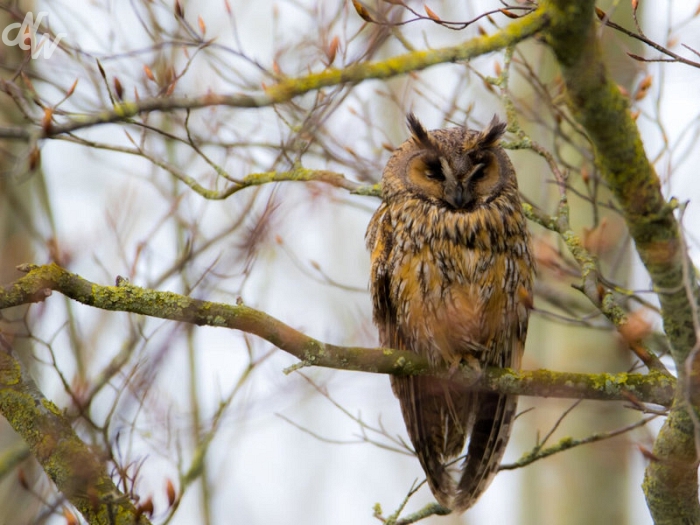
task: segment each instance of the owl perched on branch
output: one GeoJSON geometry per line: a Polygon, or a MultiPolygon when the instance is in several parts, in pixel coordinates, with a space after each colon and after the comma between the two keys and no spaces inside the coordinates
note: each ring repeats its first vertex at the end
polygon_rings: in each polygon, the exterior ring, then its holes
{"type": "MultiPolygon", "coordinates": [[[[381,346],[411,351],[426,357],[433,366],[455,370],[463,362],[485,366],[519,368],[525,341],[533,281],[533,262],[529,235],[521,207],[514,168],[499,142],[506,126],[495,117],[484,132],[458,128],[427,131],[413,114],[407,115],[411,137],[394,152],[382,174],[383,202],[371,219],[365,239],[371,254],[371,295],[381,346]]],[[[460,512],[472,506],[494,477],[505,449],[516,410],[517,397],[469,390],[455,375],[454,381],[423,375],[391,377],[393,391],[399,399],[406,427],[431,489],[440,504],[460,512]],[[466,457],[462,463],[452,461],[460,456],[468,439],[466,457]]]]}

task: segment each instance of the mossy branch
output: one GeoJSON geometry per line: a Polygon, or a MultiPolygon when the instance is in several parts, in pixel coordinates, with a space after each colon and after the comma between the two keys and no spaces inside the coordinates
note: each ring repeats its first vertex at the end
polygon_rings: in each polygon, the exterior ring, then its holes
{"type": "Polygon", "coordinates": [[[639,254],[649,273],[660,299],[665,330],[672,346],[676,363],[682,364],[695,343],[695,329],[685,287],[692,287],[693,296],[697,298],[697,287],[694,280],[685,280],[683,271],[686,255],[682,247],[679,225],[673,214],[674,206],[666,202],[661,192],[659,179],[645,153],[639,131],[630,113],[628,100],[610,77],[605,67],[593,20],[593,1],[571,3],[564,0],[550,3],[560,7],[558,11],[553,8],[552,24],[547,33],[548,39],[560,63],[567,89],[568,106],[578,121],[582,124],[595,148],[596,160],[607,183],[621,206],[624,217],[639,254]]]}
{"type": "Polygon", "coordinates": [[[158,111],[170,111],[180,109],[197,109],[213,106],[225,106],[243,108],[259,108],[287,102],[303,94],[319,90],[325,87],[353,84],[372,79],[382,80],[427,68],[435,65],[471,59],[506,47],[526,39],[540,31],[546,26],[548,17],[544,10],[539,9],[516,20],[503,29],[491,35],[480,36],[455,46],[422,51],[414,51],[381,61],[353,63],[341,69],[333,68],[295,78],[283,78],[276,83],[264,87],[259,93],[211,94],[195,97],[171,96],[120,102],[114,108],[91,115],[87,115],[61,123],[56,123],[33,132],[24,128],[10,128],[0,129],[0,138],[29,140],[38,133],[37,138],[51,137],[106,123],[127,122],[140,115],[158,111]]]}
{"type": "Polygon", "coordinates": [[[678,409],[674,404],[655,442],[649,464],[646,469],[642,487],[655,525],[698,524],[700,520],[697,510],[698,498],[697,472],[698,468],[694,435],[694,426],[688,412],[685,408],[678,409]]]}
{"type": "Polygon", "coordinates": [[[621,435],[634,429],[642,427],[658,416],[650,416],[639,421],[616,430],[605,432],[595,433],[581,439],[575,439],[568,437],[562,439],[553,445],[544,448],[544,443],[539,444],[516,461],[509,464],[501,464],[499,470],[512,470],[529,465],[539,460],[570,449],[583,445],[603,441],[621,435]]]}
{"type": "Polygon", "coordinates": [[[700,506],[698,502],[697,453],[693,437],[696,432],[687,410],[696,410],[685,403],[684,394],[690,380],[685,373],[685,361],[696,343],[696,321],[694,314],[698,300],[698,283],[686,268],[692,268],[684,249],[679,225],[673,214],[674,206],[666,201],[661,192],[659,179],[645,153],[639,131],[631,115],[628,102],[608,73],[603,61],[601,48],[594,23],[594,0],[571,2],[564,0],[550,0],[542,5],[552,16],[545,35],[560,64],[567,91],[568,107],[586,131],[594,147],[597,162],[606,182],[620,204],[625,220],[640,256],[658,293],[665,330],[672,348],[672,353],[679,375],[679,388],[671,412],[657,438],[653,451],[655,458],[646,469],[644,487],[648,505],[655,523],[700,523],[700,506]]]}
{"type": "Polygon", "coordinates": [[[305,168],[299,164],[287,171],[275,171],[252,173],[223,190],[208,189],[199,184],[195,179],[189,176],[174,166],[165,166],[159,162],[160,166],[167,170],[201,196],[211,200],[223,200],[240,191],[251,187],[274,182],[319,182],[347,190],[353,194],[367,196],[381,196],[381,189],[379,184],[362,184],[346,178],[343,174],[326,170],[317,170],[305,168]]]}
{"type": "MultiPolygon", "coordinates": [[[[30,451],[59,490],[91,525],[146,525],[150,522],[134,505],[128,497],[120,492],[112,480],[103,461],[77,436],[70,423],[59,408],[43,396],[21,363],[4,337],[0,333],[0,412],[29,447],[30,451]]],[[[22,451],[14,452],[21,455],[22,451]]]]}
{"type": "MultiPolygon", "coordinates": [[[[346,347],[321,342],[302,333],[265,313],[241,304],[232,305],[200,300],[170,292],[157,291],[141,288],[118,277],[116,286],[103,286],[93,283],[54,264],[42,266],[25,265],[22,269],[27,274],[0,291],[0,310],[20,305],[44,300],[55,290],[81,303],[107,310],[128,312],[193,324],[235,329],[256,335],[298,358],[300,362],[294,367],[317,366],[346,370],[398,375],[429,373],[433,375],[454,377],[448,370],[431,370],[427,360],[411,352],[380,348],[346,347]]],[[[664,374],[655,372],[647,374],[583,374],[546,371],[517,371],[494,368],[475,370],[464,367],[461,371],[464,381],[474,390],[496,391],[511,394],[549,397],[582,398],[604,400],[626,400],[666,405],[672,400],[676,380],[664,374]]]]}

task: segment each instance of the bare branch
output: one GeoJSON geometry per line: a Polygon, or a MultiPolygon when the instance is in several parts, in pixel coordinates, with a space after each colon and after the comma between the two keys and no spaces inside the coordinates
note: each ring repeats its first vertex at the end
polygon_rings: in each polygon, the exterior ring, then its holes
{"type": "Polygon", "coordinates": [[[558,443],[547,448],[543,448],[539,445],[535,447],[514,463],[506,464],[502,464],[499,470],[512,470],[526,466],[534,462],[560,452],[582,445],[596,442],[612,438],[643,426],[658,416],[650,416],[639,421],[621,428],[608,432],[596,433],[581,439],[574,439],[569,437],[561,439],[558,443]]]}
{"type": "MultiPolygon", "coordinates": [[[[0,137],[26,140],[37,134],[42,138],[51,137],[98,125],[117,122],[128,122],[136,116],[156,111],[190,110],[214,106],[225,106],[243,108],[259,108],[287,102],[300,95],[327,87],[358,83],[371,79],[386,79],[411,72],[425,69],[438,64],[466,60],[501,49],[507,46],[526,39],[546,27],[548,17],[544,9],[539,9],[515,21],[506,28],[492,35],[482,36],[456,46],[424,51],[416,51],[382,61],[372,62],[359,62],[340,69],[331,68],[302,77],[284,79],[270,86],[263,86],[263,91],[256,93],[236,93],[227,95],[210,93],[197,97],[181,97],[175,96],[144,99],[132,102],[124,101],[116,103],[113,109],[82,118],[48,126],[41,130],[34,130],[13,128],[4,133],[0,133],[0,137]]],[[[10,84],[2,83],[0,88],[7,92],[10,84]]]]}

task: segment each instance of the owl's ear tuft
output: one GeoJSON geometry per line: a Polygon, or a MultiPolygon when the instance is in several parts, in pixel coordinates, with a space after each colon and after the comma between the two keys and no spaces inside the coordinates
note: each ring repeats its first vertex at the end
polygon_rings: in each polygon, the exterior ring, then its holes
{"type": "Polygon", "coordinates": [[[489,148],[495,146],[505,132],[507,126],[506,122],[500,121],[498,117],[495,114],[494,116],[486,129],[480,133],[475,142],[476,142],[475,147],[480,148],[489,148]]]}
{"type": "Polygon", "coordinates": [[[413,113],[407,113],[407,124],[415,141],[422,147],[426,149],[435,149],[435,146],[424,127],[413,113]]]}

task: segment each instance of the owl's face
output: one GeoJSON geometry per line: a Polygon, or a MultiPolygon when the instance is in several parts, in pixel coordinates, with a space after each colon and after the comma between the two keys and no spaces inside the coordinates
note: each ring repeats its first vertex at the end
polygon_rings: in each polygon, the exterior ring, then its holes
{"type": "Polygon", "coordinates": [[[496,144],[505,130],[505,124],[494,118],[486,130],[479,132],[462,128],[427,131],[413,115],[408,114],[408,125],[412,135],[394,154],[388,164],[384,179],[384,191],[386,199],[398,195],[415,197],[457,211],[469,212],[493,200],[509,182],[514,182],[514,171],[506,153],[496,144]]]}

